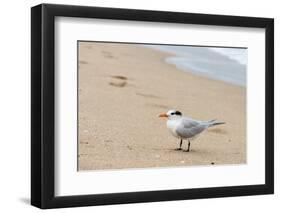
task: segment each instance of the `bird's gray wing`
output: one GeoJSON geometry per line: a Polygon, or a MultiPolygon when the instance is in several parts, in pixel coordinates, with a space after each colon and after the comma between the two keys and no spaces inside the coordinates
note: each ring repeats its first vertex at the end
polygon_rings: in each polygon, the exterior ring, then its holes
{"type": "Polygon", "coordinates": [[[203,122],[195,120],[188,118],[183,118],[180,125],[175,130],[178,135],[183,138],[192,138],[206,129],[206,125],[203,122]]]}

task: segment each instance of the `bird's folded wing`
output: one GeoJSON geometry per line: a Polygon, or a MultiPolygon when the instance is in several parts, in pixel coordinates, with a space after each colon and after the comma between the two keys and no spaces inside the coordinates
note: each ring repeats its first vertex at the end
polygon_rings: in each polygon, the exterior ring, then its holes
{"type": "Polygon", "coordinates": [[[190,128],[195,127],[201,124],[201,122],[190,118],[183,118],[182,121],[181,121],[184,128],[190,128]]]}
{"type": "Polygon", "coordinates": [[[199,121],[198,121],[191,119],[183,119],[181,125],[178,126],[175,131],[180,137],[185,138],[191,138],[195,136],[205,130],[205,125],[201,125],[203,124],[199,121]]]}

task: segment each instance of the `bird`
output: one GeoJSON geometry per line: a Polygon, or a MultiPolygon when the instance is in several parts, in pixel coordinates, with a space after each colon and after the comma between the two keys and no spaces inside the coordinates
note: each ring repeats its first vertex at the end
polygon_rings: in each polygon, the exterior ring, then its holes
{"type": "Polygon", "coordinates": [[[183,151],[189,152],[190,150],[190,141],[196,137],[205,130],[213,126],[225,124],[225,122],[219,122],[215,119],[207,121],[202,121],[193,119],[188,117],[184,117],[180,111],[172,109],[165,113],[160,113],[159,117],[168,119],[166,123],[169,130],[172,135],[180,140],[179,148],[174,149],[177,150],[182,150],[182,146],[183,140],[187,140],[188,142],[188,148],[183,151]]]}

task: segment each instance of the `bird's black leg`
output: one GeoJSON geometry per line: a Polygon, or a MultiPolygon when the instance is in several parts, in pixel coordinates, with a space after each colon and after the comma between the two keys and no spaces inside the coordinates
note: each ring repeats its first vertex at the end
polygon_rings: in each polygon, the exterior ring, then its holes
{"type": "Polygon", "coordinates": [[[188,139],[188,149],[185,151],[188,152],[190,151],[190,141],[188,139]]]}
{"type": "Polygon", "coordinates": [[[177,150],[182,150],[181,146],[182,148],[182,139],[181,139],[179,148],[174,149],[177,150]]]}

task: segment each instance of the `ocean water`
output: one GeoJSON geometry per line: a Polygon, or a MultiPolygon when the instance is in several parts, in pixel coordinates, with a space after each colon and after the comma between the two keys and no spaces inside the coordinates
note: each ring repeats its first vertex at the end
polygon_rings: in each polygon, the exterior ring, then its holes
{"type": "Polygon", "coordinates": [[[183,46],[161,45],[143,45],[148,48],[151,48],[173,54],[173,56],[166,58],[166,62],[173,64],[178,68],[184,71],[191,72],[197,75],[226,82],[232,84],[246,87],[247,55],[247,48],[230,48],[212,47],[190,46],[183,46]]]}

